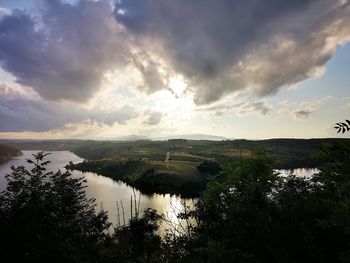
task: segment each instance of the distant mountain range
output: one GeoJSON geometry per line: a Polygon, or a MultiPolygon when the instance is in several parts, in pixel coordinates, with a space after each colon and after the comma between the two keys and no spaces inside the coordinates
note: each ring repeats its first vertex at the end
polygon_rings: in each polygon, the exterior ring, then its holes
{"type": "Polygon", "coordinates": [[[132,135],[124,136],[109,138],[97,139],[100,140],[110,140],[128,141],[149,140],[162,140],[177,139],[198,140],[208,140],[217,141],[226,140],[227,138],[223,136],[219,136],[197,133],[199,134],[191,134],[173,135],[157,137],[140,135],[132,135]]]}

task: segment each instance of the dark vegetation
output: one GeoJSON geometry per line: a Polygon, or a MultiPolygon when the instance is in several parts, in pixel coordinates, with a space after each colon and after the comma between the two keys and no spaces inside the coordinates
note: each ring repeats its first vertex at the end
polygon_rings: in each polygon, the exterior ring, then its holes
{"type": "Polygon", "coordinates": [[[183,196],[197,196],[205,189],[206,175],[199,172],[196,167],[201,163],[197,162],[170,161],[169,162],[159,161],[132,160],[100,160],[96,161],[92,161],[75,164],[70,163],[66,168],[78,170],[85,172],[94,172],[98,174],[110,177],[116,180],[120,180],[138,189],[145,194],[152,193],[163,193],[180,194],[183,196]]]}
{"type": "MultiPolygon", "coordinates": [[[[156,232],[163,218],[150,208],[141,215],[135,213],[126,225],[117,225],[111,235],[106,231],[109,227],[107,215],[103,210],[96,211],[94,201],[86,199],[83,179],[71,178],[69,173],[48,173],[45,169],[46,164],[43,153],[36,154],[32,170],[28,171],[23,167],[13,167],[11,174],[7,176],[8,188],[0,195],[0,234],[2,262],[255,262],[350,262],[350,143],[343,141],[326,145],[322,150],[318,161],[322,164],[319,173],[310,178],[282,177],[274,172],[274,159],[265,152],[258,152],[251,156],[236,159],[224,165],[218,180],[210,180],[207,189],[200,198],[193,210],[187,210],[179,214],[178,218],[195,220],[196,224],[188,226],[180,235],[170,231],[162,237],[156,232]]],[[[204,164],[202,167],[211,172],[215,165],[204,164]]]]}
{"type": "Polygon", "coordinates": [[[34,160],[28,160],[33,166],[31,171],[26,170],[23,166],[11,167],[12,173],[6,176],[8,184],[7,188],[0,196],[0,218],[1,258],[2,262],[96,262],[101,245],[108,237],[104,232],[109,226],[107,215],[103,210],[96,214],[94,200],[88,200],[85,195],[83,178],[71,178],[70,173],[55,173],[46,171],[46,167],[49,161],[44,160],[45,155],[41,152],[34,156],[34,160]]]}
{"type": "Polygon", "coordinates": [[[21,155],[22,154],[21,151],[11,146],[4,144],[0,144],[0,164],[6,162],[10,160],[14,157],[17,157],[21,155]]]}

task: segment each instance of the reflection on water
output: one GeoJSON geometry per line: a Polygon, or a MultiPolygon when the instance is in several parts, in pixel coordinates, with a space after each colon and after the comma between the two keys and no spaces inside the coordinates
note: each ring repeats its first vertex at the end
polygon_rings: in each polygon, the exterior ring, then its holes
{"type": "Polygon", "coordinates": [[[287,176],[292,174],[297,176],[302,177],[308,178],[317,173],[319,173],[319,169],[315,168],[298,168],[296,169],[280,169],[275,171],[278,172],[279,172],[281,176],[287,176]]]}
{"type": "MultiPolygon", "coordinates": [[[[115,225],[118,220],[118,215],[116,202],[123,203],[126,221],[130,218],[130,205],[131,195],[134,198],[133,188],[120,181],[115,181],[110,178],[102,176],[89,172],[83,173],[79,171],[71,171],[72,175],[78,177],[84,176],[87,181],[87,186],[86,191],[89,198],[96,198],[97,208],[99,210],[101,206],[108,212],[110,221],[115,225]]],[[[188,205],[192,205],[193,201],[190,199],[185,199],[169,194],[162,195],[158,194],[147,195],[141,194],[138,190],[134,189],[137,200],[137,203],[140,195],[140,211],[142,211],[146,208],[154,208],[160,213],[166,214],[167,219],[174,224],[178,223],[176,216],[176,214],[182,211],[184,202],[188,205]]],[[[66,171],[64,167],[70,160],[74,163],[83,161],[84,160],[69,151],[52,151],[50,155],[47,158],[53,162],[48,166],[48,170],[56,171],[59,169],[66,171]]],[[[6,188],[6,182],[5,175],[11,172],[10,166],[15,165],[13,166],[25,165],[27,168],[32,167],[25,160],[29,158],[38,151],[23,151],[24,155],[16,158],[5,164],[0,165],[0,192],[6,188]]],[[[164,224],[162,227],[166,227],[164,224]]]]}
{"type": "MultiPolygon", "coordinates": [[[[99,210],[101,206],[108,212],[110,221],[115,225],[118,221],[118,215],[116,202],[123,203],[126,221],[130,218],[130,205],[131,197],[134,196],[133,188],[120,181],[115,181],[110,178],[89,172],[83,173],[79,171],[72,171],[72,175],[78,177],[84,176],[87,181],[87,186],[86,191],[89,198],[95,198],[99,210]]],[[[138,190],[134,189],[138,201],[140,195],[140,212],[149,207],[155,209],[160,213],[164,214],[167,220],[161,226],[163,230],[171,225],[177,225],[179,231],[185,231],[186,222],[179,222],[176,215],[184,210],[184,205],[193,206],[194,200],[180,198],[180,197],[168,194],[163,195],[157,194],[147,195],[141,194],[138,190]]],[[[76,163],[84,160],[73,153],[66,151],[53,151],[47,158],[53,162],[48,166],[48,170],[56,171],[60,169],[65,172],[64,166],[70,161],[76,163]]],[[[23,165],[30,167],[30,165],[26,163],[26,159],[30,158],[38,151],[23,151],[24,155],[16,158],[5,164],[0,165],[0,191],[4,190],[6,186],[6,182],[5,175],[11,172],[10,165],[16,166],[23,165]]],[[[307,169],[301,168],[292,170],[275,170],[286,176],[292,173],[299,176],[308,177],[317,172],[317,169],[307,169]]]]}

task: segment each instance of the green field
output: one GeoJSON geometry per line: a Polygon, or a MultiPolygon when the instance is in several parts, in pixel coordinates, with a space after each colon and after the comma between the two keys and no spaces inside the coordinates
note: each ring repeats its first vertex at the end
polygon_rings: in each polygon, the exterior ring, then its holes
{"type": "Polygon", "coordinates": [[[344,143],[350,139],[328,139],[280,139],[258,140],[230,140],[218,141],[196,140],[187,140],[179,139],[163,141],[140,140],[138,141],[104,141],[82,140],[53,140],[49,141],[29,140],[0,140],[0,143],[5,143],[22,150],[44,150],[48,151],[59,150],[68,150],[87,160],[97,160],[111,158],[144,159],[156,161],[162,161],[167,152],[171,152],[171,159],[179,161],[201,162],[206,159],[215,160],[221,163],[225,163],[239,157],[249,156],[254,152],[263,150],[276,159],[276,168],[285,168],[283,169],[306,167],[311,168],[320,166],[314,158],[322,144],[339,141],[344,143]]]}

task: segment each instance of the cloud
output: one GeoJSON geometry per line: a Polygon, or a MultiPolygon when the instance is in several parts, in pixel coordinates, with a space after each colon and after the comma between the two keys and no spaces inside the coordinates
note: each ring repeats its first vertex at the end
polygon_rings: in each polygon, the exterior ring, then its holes
{"type": "Polygon", "coordinates": [[[258,101],[254,102],[239,102],[232,104],[223,103],[225,104],[219,104],[212,106],[199,108],[198,111],[203,112],[209,113],[210,115],[219,116],[224,115],[222,114],[233,112],[237,114],[238,115],[248,115],[254,113],[258,113],[262,115],[268,115],[272,110],[271,106],[267,105],[266,102],[262,101],[258,101]]]}
{"type": "Polygon", "coordinates": [[[0,17],[3,15],[7,15],[11,14],[12,11],[10,11],[12,10],[4,7],[1,7],[0,5],[0,17]]]}
{"type": "Polygon", "coordinates": [[[20,85],[14,85],[0,84],[0,97],[5,97],[8,99],[14,99],[18,97],[26,97],[29,99],[39,99],[39,97],[36,92],[29,88],[18,86],[20,85]]]}
{"type": "Polygon", "coordinates": [[[101,86],[105,73],[127,63],[127,54],[122,36],[124,30],[118,25],[112,15],[113,6],[107,1],[78,1],[76,5],[61,2],[57,0],[43,1],[35,17],[23,11],[15,10],[11,14],[0,19],[0,59],[2,67],[16,77],[17,82],[23,85],[32,87],[44,98],[52,100],[69,100],[81,102],[90,98],[101,86]]]}
{"type": "Polygon", "coordinates": [[[252,102],[254,103],[247,104],[242,108],[240,112],[243,114],[247,112],[258,112],[262,115],[266,115],[269,114],[272,109],[268,106],[267,106],[265,102],[252,102]]]}
{"type": "Polygon", "coordinates": [[[283,111],[284,110],[291,111],[291,114],[295,120],[304,120],[310,118],[311,114],[315,112],[317,110],[323,105],[330,99],[329,97],[325,97],[314,101],[304,101],[296,103],[297,102],[290,102],[286,105],[281,104],[282,106],[282,113],[283,111]]]}
{"type": "Polygon", "coordinates": [[[350,107],[350,98],[348,97],[344,98],[341,100],[343,101],[342,105],[342,109],[349,109],[350,107]]]}
{"type": "Polygon", "coordinates": [[[117,1],[114,7],[111,0],[81,0],[73,4],[63,2],[59,0],[43,0],[33,13],[16,10],[0,19],[0,57],[1,67],[15,76],[17,83],[31,87],[43,98],[57,101],[68,100],[82,103],[93,97],[103,85],[107,73],[114,72],[119,75],[119,81],[137,88],[147,94],[166,89],[170,90],[171,77],[176,75],[182,78],[186,84],[185,94],[189,94],[197,105],[205,105],[219,100],[229,94],[253,95],[254,98],[274,94],[282,87],[296,84],[303,80],[323,74],[325,64],[333,55],[338,45],[350,40],[350,5],[348,1],[324,0],[296,0],[292,1],[268,0],[264,1],[250,0],[141,0],[129,0],[117,1]]]}
{"type": "Polygon", "coordinates": [[[99,125],[111,126],[116,123],[125,124],[130,120],[137,118],[139,115],[136,109],[129,105],[122,105],[105,110],[96,108],[87,109],[73,104],[48,102],[42,100],[32,99],[17,93],[11,92],[11,88],[0,89],[0,95],[2,90],[8,93],[5,96],[1,95],[0,100],[0,123],[2,124],[0,127],[0,132],[16,132],[27,131],[38,132],[64,129],[68,127],[75,126],[80,123],[98,126],[99,125]]]}
{"type": "Polygon", "coordinates": [[[277,103],[278,107],[277,112],[280,116],[285,116],[285,114],[289,112],[293,117],[294,119],[299,120],[307,119],[317,110],[324,106],[328,103],[334,101],[336,98],[332,96],[326,96],[322,98],[321,98],[311,101],[298,101],[300,102],[285,100],[281,101],[277,103]]]}
{"type": "Polygon", "coordinates": [[[162,112],[156,112],[150,111],[146,111],[146,113],[144,114],[148,115],[147,118],[144,123],[151,126],[155,126],[159,124],[161,121],[164,115],[162,112]]]}
{"type": "Polygon", "coordinates": [[[350,40],[350,9],[348,1],[322,0],[318,1],[306,0],[288,1],[270,0],[266,1],[246,0],[242,1],[222,0],[179,0],[175,1],[169,0],[125,0],[117,3],[115,15],[118,22],[123,24],[128,32],[141,42],[151,39],[161,47],[156,52],[166,60],[176,72],[183,75],[189,84],[188,86],[195,95],[194,99],[197,104],[207,104],[218,100],[229,93],[247,92],[259,96],[264,96],[276,93],[281,87],[295,84],[308,78],[321,75],[324,71],[324,65],[333,55],[337,46],[350,40]]]}
{"type": "Polygon", "coordinates": [[[70,138],[74,139],[77,138],[81,139],[82,138],[93,139],[98,138],[97,136],[101,135],[101,131],[109,127],[103,124],[91,121],[83,121],[81,122],[68,124],[63,127],[56,129],[45,131],[30,131],[8,132],[1,132],[1,137],[4,139],[31,139],[35,138],[56,139],[65,139],[70,138]]]}
{"type": "MultiPolygon", "coordinates": [[[[131,67],[139,73],[141,80],[136,85],[139,90],[144,91],[148,94],[150,94],[163,89],[168,89],[167,86],[169,81],[168,76],[169,72],[166,72],[164,62],[161,58],[153,56],[147,52],[137,52],[132,54],[132,63],[131,67]]],[[[146,49],[148,47],[143,47],[146,49]]]]}
{"type": "Polygon", "coordinates": [[[297,110],[293,112],[293,116],[297,119],[308,119],[310,115],[313,111],[311,110],[297,110]]]}

